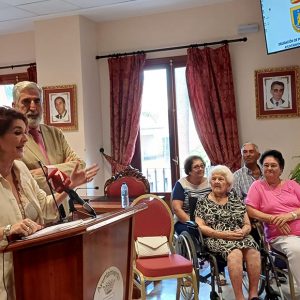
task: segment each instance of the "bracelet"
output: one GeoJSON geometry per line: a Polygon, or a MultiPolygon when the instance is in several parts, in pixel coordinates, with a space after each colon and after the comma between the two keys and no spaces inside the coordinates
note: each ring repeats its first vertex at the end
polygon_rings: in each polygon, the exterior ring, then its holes
{"type": "Polygon", "coordinates": [[[293,220],[296,220],[298,217],[296,213],[295,212],[291,212],[291,214],[293,218],[293,220]]]}
{"type": "Polygon", "coordinates": [[[8,224],[10,225],[5,226],[3,230],[3,240],[7,240],[8,236],[9,236],[12,225],[8,224]]]}

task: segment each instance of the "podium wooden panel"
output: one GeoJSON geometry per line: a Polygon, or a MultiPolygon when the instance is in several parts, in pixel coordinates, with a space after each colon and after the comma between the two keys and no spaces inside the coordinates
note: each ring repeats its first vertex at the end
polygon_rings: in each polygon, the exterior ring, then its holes
{"type": "Polygon", "coordinates": [[[13,251],[16,294],[18,299],[27,300],[43,299],[54,300],[89,300],[93,299],[98,282],[104,271],[113,266],[119,269],[123,278],[123,299],[129,299],[132,292],[132,263],[133,253],[132,249],[133,243],[132,235],[133,217],[135,213],[146,208],[145,204],[117,212],[106,214],[88,224],[80,226],[57,233],[29,240],[16,242],[10,245],[5,251],[13,251]]]}

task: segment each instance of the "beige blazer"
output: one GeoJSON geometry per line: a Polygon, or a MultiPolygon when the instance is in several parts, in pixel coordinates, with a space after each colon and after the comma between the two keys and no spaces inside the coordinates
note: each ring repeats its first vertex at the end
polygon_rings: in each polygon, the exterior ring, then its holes
{"type": "MultiPolygon", "coordinates": [[[[79,161],[82,168],[85,168],[85,163],[72,149],[67,142],[61,130],[55,127],[50,126],[42,124],[41,123],[40,127],[50,164],[62,171],[70,175],[77,161],[79,161]]],[[[28,135],[28,141],[25,148],[25,154],[22,160],[25,163],[29,170],[40,168],[38,161],[41,161],[44,165],[48,165],[47,161],[40,150],[38,145],[30,135],[28,135]]],[[[40,188],[42,189],[49,195],[51,194],[50,190],[44,176],[34,176],[40,188]]]]}

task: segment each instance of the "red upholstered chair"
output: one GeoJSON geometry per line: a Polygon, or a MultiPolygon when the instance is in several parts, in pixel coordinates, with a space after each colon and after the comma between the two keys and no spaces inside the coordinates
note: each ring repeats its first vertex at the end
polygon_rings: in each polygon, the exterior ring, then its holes
{"type": "Polygon", "coordinates": [[[133,268],[134,276],[133,282],[141,291],[141,299],[146,299],[145,281],[157,281],[172,278],[177,278],[177,286],[176,299],[180,299],[180,285],[184,283],[183,279],[188,280],[194,289],[194,299],[198,299],[198,292],[196,275],[191,262],[182,256],[174,253],[172,242],[174,230],[173,216],[167,204],[162,199],[155,195],[150,194],[146,194],[135,199],[131,205],[133,206],[142,203],[146,203],[149,207],[135,215],[134,229],[134,241],[139,237],[162,236],[166,236],[172,253],[168,256],[156,257],[138,258],[135,252],[133,268]]]}
{"type": "Polygon", "coordinates": [[[130,166],[129,165],[126,169],[120,172],[113,176],[105,182],[104,189],[104,194],[109,197],[116,197],[120,196],[121,192],[121,186],[124,181],[128,187],[129,197],[133,198],[150,192],[150,188],[149,183],[145,176],[137,169],[130,166]]]}

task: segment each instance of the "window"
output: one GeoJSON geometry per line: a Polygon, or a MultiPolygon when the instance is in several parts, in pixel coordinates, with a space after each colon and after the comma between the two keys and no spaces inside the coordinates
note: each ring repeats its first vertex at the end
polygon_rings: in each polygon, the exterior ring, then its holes
{"type": "Polygon", "coordinates": [[[11,106],[12,104],[13,99],[12,95],[12,91],[14,84],[20,81],[28,80],[28,76],[27,72],[23,73],[18,73],[12,74],[0,75],[0,105],[11,106]]]}
{"type": "Polygon", "coordinates": [[[209,166],[209,160],[202,146],[195,129],[193,118],[190,107],[185,76],[185,71],[186,57],[177,57],[175,58],[147,60],[144,72],[144,82],[142,100],[142,108],[140,122],[140,129],[139,140],[136,144],[140,151],[136,151],[133,162],[140,161],[140,165],[135,163],[135,167],[139,167],[144,175],[148,178],[152,192],[170,192],[175,184],[176,180],[185,175],[183,169],[183,164],[186,157],[190,155],[195,154],[202,156],[209,166]],[[138,161],[137,156],[140,157],[138,161]]]}

